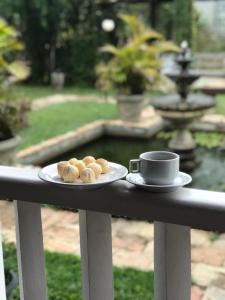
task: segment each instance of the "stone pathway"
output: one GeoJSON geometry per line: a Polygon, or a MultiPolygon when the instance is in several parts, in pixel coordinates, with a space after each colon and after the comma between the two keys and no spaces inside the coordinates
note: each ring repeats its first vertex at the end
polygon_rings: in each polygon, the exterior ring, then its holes
{"type": "MultiPolygon", "coordinates": [[[[208,232],[197,230],[192,230],[192,236],[191,240],[192,246],[192,279],[193,283],[192,292],[192,300],[225,300],[225,234],[217,235],[208,232]]],[[[147,222],[119,219],[113,219],[112,224],[113,250],[113,259],[114,265],[122,267],[131,267],[142,270],[153,270],[154,266],[153,261],[153,237],[154,239],[153,225],[147,222]]],[[[69,253],[80,255],[78,214],[62,210],[56,210],[49,208],[42,208],[42,213],[44,240],[44,247],[50,251],[69,253]]],[[[2,233],[4,241],[15,242],[15,223],[12,202],[0,201],[0,219],[2,223],[2,233]]]]}
{"type": "Polygon", "coordinates": [[[36,100],[32,102],[32,110],[37,110],[51,105],[64,103],[67,102],[87,101],[93,101],[97,103],[115,103],[115,98],[114,98],[110,96],[105,97],[101,96],[91,95],[86,95],[66,94],[68,95],[62,94],[57,94],[53,95],[37,99],[36,100]]]}

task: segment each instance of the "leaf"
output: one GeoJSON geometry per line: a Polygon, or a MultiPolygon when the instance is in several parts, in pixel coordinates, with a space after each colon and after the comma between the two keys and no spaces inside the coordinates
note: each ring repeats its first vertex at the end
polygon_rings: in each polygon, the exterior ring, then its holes
{"type": "Polygon", "coordinates": [[[104,66],[96,67],[97,74],[101,83],[110,81],[116,87],[120,89],[122,83],[123,83],[123,87],[131,91],[135,84],[136,91],[143,91],[146,86],[147,88],[147,80],[153,82],[160,77],[160,55],[165,52],[179,52],[181,49],[171,42],[164,40],[162,35],[148,27],[135,16],[122,14],[120,17],[127,26],[129,30],[127,33],[127,41],[123,46],[117,47],[113,45],[107,45],[101,48],[99,51],[109,53],[113,56],[111,58],[104,66]]]}
{"type": "Polygon", "coordinates": [[[106,45],[102,47],[98,50],[101,52],[105,52],[110,53],[116,55],[118,54],[119,50],[118,48],[112,45],[106,45]]]}
{"type": "Polygon", "coordinates": [[[130,30],[131,34],[135,37],[137,37],[141,35],[148,34],[149,38],[152,39],[161,39],[162,37],[162,35],[161,34],[146,26],[145,25],[142,21],[141,23],[140,21],[136,16],[132,15],[120,14],[119,16],[122,21],[127,25],[130,30]]]}
{"type": "Polygon", "coordinates": [[[12,75],[16,77],[16,79],[20,80],[24,80],[25,79],[29,76],[30,72],[30,68],[22,61],[13,61],[15,62],[6,65],[6,68],[8,72],[12,75]]]}
{"type": "Polygon", "coordinates": [[[147,68],[149,69],[144,69],[141,71],[144,76],[150,81],[152,81],[157,77],[158,73],[158,72],[157,70],[152,68],[147,68]]]}
{"type": "Polygon", "coordinates": [[[171,52],[179,53],[182,50],[179,47],[172,42],[168,41],[161,41],[157,43],[156,42],[156,46],[158,50],[160,53],[171,52]]]}

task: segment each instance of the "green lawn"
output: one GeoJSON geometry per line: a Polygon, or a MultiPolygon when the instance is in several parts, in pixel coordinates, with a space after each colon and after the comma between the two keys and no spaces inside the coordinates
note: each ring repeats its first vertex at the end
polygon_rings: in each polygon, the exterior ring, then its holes
{"type": "Polygon", "coordinates": [[[73,130],[93,121],[100,119],[115,119],[117,114],[116,113],[116,106],[113,104],[102,103],[86,102],[69,102],[66,103],[54,105],[29,113],[29,126],[21,131],[20,135],[22,136],[22,143],[20,149],[36,144],[60,134],[73,130]]]}
{"type": "MultiPolygon", "coordinates": [[[[34,112],[29,112],[29,126],[20,133],[23,139],[20,148],[21,149],[34,145],[60,134],[62,134],[68,131],[74,130],[86,124],[99,119],[114,119],[117,117],[116,106],[108,103],[80,102],[68,102],[63,104],[52,105],[34,112]]],[[[20,86],[21,90],[28,96],[35,98],[36,97],[42,97],[52,93],[52,90],[48,87],[28,87],[20,86]]],[[[225,95],[218,95],[217,99],[216,113],[225,115],[225,95]]],[[[71,93],[76,91],[80,91],[80,93],[92,95],[92,91],[85,89],[67,88],[63,91],[66,93],[71,93]]]]}
{"type": "Polygon", "coordinates": [[[216,113],[220,114],[225,115],[225,95],[218,95],[216,99],[217,101],[216,109],[216,113]]]}
{"type": "Polygon", "coordinates": [[[63,89],[59,91],[57,91],[53,89],[49,86],[39,86],[23,85],[19,85],[14,88],[16,93],[33,100],[44,97],[57,94],[73,94],[86,96],[88,95],[92,96],[99,95],[104,96],[103,92],[96,90],[98,89],[90,88],[70,87],[66,87],[63,89]]]}
{"type": "MultiPolygon", "coordinates": [[[[59,254],[46,252],[46,259],[47,279],[49,300],[82,300],[81,291],[81,280],[80,261],[78,257],[71,255],[59,254]]],[[[122,268],[114,268],[115,292],[115,300],[153,300],[153,272],[144,272],[129,268],[126,269],[122,268]]],[[[14,246],[8,244],[4,246],[4,257],[5,267],[17,271],[16,252],[14,246]]],[[[14,299],[18,300],[19,298],[17,289],[14,299]]]]}

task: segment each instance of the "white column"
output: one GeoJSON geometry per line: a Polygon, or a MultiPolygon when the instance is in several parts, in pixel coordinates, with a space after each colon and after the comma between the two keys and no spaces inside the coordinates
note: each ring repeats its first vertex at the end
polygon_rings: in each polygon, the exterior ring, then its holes
{"type": "Polygon", "coordinates": [[[190,232],[190,228],[188,227],[158,222],[154,222],[155,232],[154,264],[155,272],[155,300],[190,300],[191,296],[191,253],[190,232]]]}
{"type": "Polygon", "coordinates": [[[81,254],[82,271],[83,289],[83,300],[114,300],[113,281],[112,256],[111,218],[111,215],[107,214],[106,214],[81,210],[79,211],[81,254]]]}
{"type": "Polygon", "coordinates": [[[38,204],[31,203],[19,201],[14,201],[15,205],[16,223],[17,254],[18,260],[19,281],[20,285],[20,300],[47,300],[47,292],[45,274],[45,262],[43,246],[41,215],[40,205],[38,204]]]}

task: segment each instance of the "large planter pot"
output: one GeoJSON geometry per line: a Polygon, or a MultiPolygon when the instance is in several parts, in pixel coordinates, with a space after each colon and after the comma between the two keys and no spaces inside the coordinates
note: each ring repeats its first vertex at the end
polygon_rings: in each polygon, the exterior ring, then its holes
{"type": "Polygon", "coordinates": [[[15,163],[16,151],[17,147],[20,143],[21,142],[21,138],[18,136],[16,136],[7,140],[3,141],[0,142],[0,165],[11,165],[15,163]]]}
{"type": "Polygon", "coordinates": [[[6,286],[6,290],[7,300],[11,300],[11,297],[12,293],[17,286],[18,280],[17,281],[17,276],[14,272],[7,270],[5,270],[5,276],[6,286]]]}
{"type": "Polygon", "coordinates": [[[121,120],[129,122],[140,122],[141,120],[141,116],[145,101],[145,99],[144,95],[118,95],[117,98],[118,109],[119,117],[121,120]]]}
{"type": "Polygon", "coordinates": [[[51,75],[51,85],[54,89],[58,90],[62,90],[64,86],[65,80],[65,74],[61,72],[53,72],[51,75]]]}

